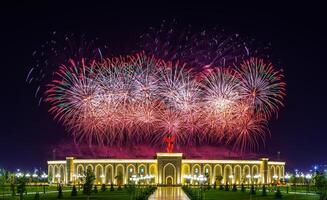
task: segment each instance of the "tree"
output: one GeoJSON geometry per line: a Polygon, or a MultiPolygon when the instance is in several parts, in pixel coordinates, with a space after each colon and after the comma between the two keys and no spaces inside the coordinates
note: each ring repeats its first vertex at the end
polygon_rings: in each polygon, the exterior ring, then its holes
{"type": "Polygon", "coordinates": [[[253,184],[252,184],[250,189],[250,193],[251,195],[255,195],[256,193],[255,189],[253,184]]]}
{"type": "Polygon", "coordinates": [[[281,199],[282,198],[282,194],[279,188],[277,188],[277,190],[275,194],[275,198],[277,199],[281,199]]]}
{"type": "Polygon", "coordinates": [[[326,190],[327,186],[327,179],[326,174],[320,172],[316,172],[316,174],[313,179],[319,195],[320,195],[320,200],[325,200],[327,198],[327,194],[326,190]]]}
{"type": "Polygon", "coordinates": [[[16,179],[17,191],[19,193],[20,197],[21,200],[23,197],[23,195],[26,190],[26,184],[28,180],[25,176],[21,177],[17,177],[16,179]]]}
{"type": "Polygon", "coordinates": [[[118,190],[119,190],[123,189],[121,187],[123,183],[123,176],[121,172],[120,171],[117,175],[116,177],[115,175],[115,179],[117,179],[118,190]]]}
{"type": "Polygon", "coordinates": [[[40,200],[40,196],[38,192],[37,192],[34,197],[34,200],[40,200]]]}
{"type": "Polygon", "coordinates": [[[91,169],[88,169],[85,173],[85,179],[83,187],[83,194],[88,195],[86,196],[90,196],[92,191],[93,186],[95,178],[95,176],[93,172],[92,173],[91,169]]]}
{"type": "Polygon", "coordinates": [[[241,185],[241,191],[244,192],[246,191],[246,189],[243,183],[241,185]]]}
{"type": "Polygon", "coordinates": [[[264,185],[263,184],[262,191],[262,196],[267,196],[266,186],[264,185]]]}
{"type": "Polygon", "coordinates": [[[57,195],[58,199],[62,199],[63,197],[62,186],[60,183],[58,186],[58,197],[57,195]]]}
{"type": "Polygon", "coordinates": [[[77,196],[77,190],[75,185],[74,184],[71,192],[71,196],[77,196]]]}

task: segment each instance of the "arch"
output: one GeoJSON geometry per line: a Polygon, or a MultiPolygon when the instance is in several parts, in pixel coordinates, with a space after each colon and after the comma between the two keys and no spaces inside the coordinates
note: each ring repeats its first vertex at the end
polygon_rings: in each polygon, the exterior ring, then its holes
{"type": "Polygon", "coordinates": [[[252,168],[252,174],[254,183],[257,184],[260,180],[260,178],[256,178],[257,175],[259,175],[259,169],[257,165],[253,165],[252,168]]]}
{"type": "Polygon", "coordinates": [[[99,164],[95,166],[95,184],[100,184],[104,182],[104,178],[103,175],[104,175],[103,170],[103,166],[99,164]]]}
{"type": "MultiPolygon", "coordinates": [[[[124,170],[124,166],[125,165],[120,164],[116,165],[116,171],[115,169],[116,173],[115,176],[119,175],[121,173],[123,177],[123,180],[125,180],[124,177],[125,177],[124,170]]],[[[115,180],[116,185],[117,184],[117,180],[115,180]]]]}
{"type": "Polygon", "coordinates": [[[164,184],[167,184],[167,177],[172,177],[173,181],[172,179],[172,184],[176,184],[176,177],[177,179],[176,172],[177,174],[176,167],[171,163],[167,163],[163,168],[163,175],[164,179],[163,180],[165,181],[164,184]]]}
{"type": "Polygon", "coordinates": [[[136,173],[136,169],[135,165],[131,164],[130,163],[127,167],[127,171],[128,177],[129,177],[136,173]]]}
{"type": "Polygon", "coordinates": [[[145,176],[147,173],[147,169],[145,164],[140,164],[138,167],[138,173],[141,175],[145,176]]]}
{"type": "Polygon", "coordinates": [[[274,178],[273,178],[276,173],[276,171],[275,166],[271,165],[273,166],[270,166],[269,174],[270,182],[273,182],[274,180],[274,178]]]}
{"type": "Polygon", "coordinates": [[[109,164],[105,166],[105,174],[106,178],[105,179],[105,183],[109,184],[114,181],[114,176],[113,172],[114,174],[113,166],[110,164],[109,164]]]}
{"type": "Polygon", "coordinates": [[[209,178],[212,174],[212,168],[210,164],[205,164],[203,168],[203,174],[207,174],[208,172],[209,176],[209,178]]]}
{"type": "Polygon", "coordinates": [[[240,184],[242,182],[242,178],[241,169],[240,165],[236,165],[234,168],[234,179],[236,184],[240,184]]]}
{"type": "Polygon", "coordinates": [[[250,182],[251,184],[251,178],[252,174],[251,173],[250,166],[248,165],[244,165],[243,170],[243,175],[245,178],[245,183],[249,184],[250,182]]]}
{"type": "Polygon", "coordinates": [[[55,177],[58,173],[59,175],[59,167],[60,166],[56,165],[54,167],[54,175],[55,177]]]}
{"type": "Polygon", "coordinates": [[[252,174],[253,176],[258,175],[259,171],[258,170],[258,166],[257,165],[253,165],[252,168],[252,174]]]}
{"type": "Polygon", "coordinates": [[[151,175],[155,177],[151,179],[150,182],[151,183],[156,183],[157,181],[157,168],[156,164],[151,164],[149,168],[149,175],[151,175]]]}
{"type": "Polygon", "coordinates": [[[149,168],[149,174],[152,175],[156,175],[157,173],[157,169],[155,164],[151,164],[149,168]]]}
{"type": "Polygon", "coordinates": [[[198,164],[194,164],[192,167],[192,175],[198,175],[196,176],[200,175],[201,171],[201,166],[198,164]]]}
{"type": "Polygon", "coordinates": [[[211,183],[212,177],[212,168],[210,164],[205,164],[203,168],[203,175],[207,176],[208,178],[208,183],[211,183]]]}
{"type": "Polygon", "coordinates": [[[215,180],[219,177],[217,176],[222,176],[223,178],[223,174],[222,167],[220,164],[216,164],[214,167],[214,171],[213,182],[214,184],[215,180]]]}
{"type": "Polygon", "coordinates": [[[190,165],[188,164],[183,164],[182,167],[182,173],[183,177],[185,175],[190,175],[191,171],[190,169],[190,165]]]}
{"type": "Polygon", "coordinates": [[[82,164],[78,164],[80,165],[77,165],[76,169],[77,175],[78,176],[82,176],[84,173],[84,166],[82,164]]]}
{"type": "Polygon", "coordinates": [[[285,174],[285,171],[284,166],[281,166],[280,168],[280,172],[281,174],[280,176],[283,180],[285,177],[284,178],[285,174]]]}
{"type": "Polygon", "coordinates": [[[92,166],[94,165],[88,164],[85,169],[85,171],[92,170],[90,171],[94,172],[94,167],[92,166]]]}
{"type": "Polygon", "coordinates": [[[64,182],[65,178],[65,169],[63,165],[60,165],[59,167],[60,181],[62,184],[64,182]]]}
{"type": "Polygon", "coordinates": [[[232,169],[231,165],[225,165],[224,168],[224,183],[232,184],[233,183],[233,179],[229,177],[234,174],[232,174],[232,169]]]}
{"type": "Polygon", "coordinates": [[[183,177],[186,175],[190,175],[191,173],[190,165],[188,164],[182,164],[182,183],[187,183],[186,179],[183,177]]]}
{"type": "Polygon", "coordinates": [[[167,176],[165,181],[166,181],[167,186],[168,185],[172,185],[173,184],[173,180],[174,180],[172,176],[167,176]]]}
{"type": "Polygon", "coordinates": [[[276,166],[276,175],[279,177],[277,179],[279,180],[281,177],[280,166],[276,166]]]}

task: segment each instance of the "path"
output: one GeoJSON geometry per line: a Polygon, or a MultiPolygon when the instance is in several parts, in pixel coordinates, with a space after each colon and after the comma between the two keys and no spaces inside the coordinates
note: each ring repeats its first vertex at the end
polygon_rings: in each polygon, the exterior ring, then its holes
{"type": "Polygon", "coordinates": [[[156,191],[149,197],[149,200],[189,200],[189,199],[182,189],[181,187],[158,187],[156,191]]]}

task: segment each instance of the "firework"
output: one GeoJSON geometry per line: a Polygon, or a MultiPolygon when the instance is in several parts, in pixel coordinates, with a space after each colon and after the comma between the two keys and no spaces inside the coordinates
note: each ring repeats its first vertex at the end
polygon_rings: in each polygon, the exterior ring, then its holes
{"type": "Polygon", "coordinates": [[[280,72],[273,70],[272,66],[263,64],[263,60],[250,59],[235,69],[217,68],[208,74],[198,74],[188,69],[184,64],[168,62],[148,56],[144,52],[135,55],[101,60],[100,62],[92,61],[87,63],[82,60],[79,66],[71,60],[68,66],[62,65],[56,73],[56,78],[49,84],[46,93],[46,101],[52,105],[50,109],[56,119],[64,124],[74,134],[76,141],[87,140],[91,143],[96,143],[113,145],[117,144],[149,142],[153,144],[160,144],[165,135],[172,134],[176,136],[176,142],[180,145],[192,145],[206,143],[232,143],[241,148],[252,148],[262,141],[265,135],[268,116],[276,112],[284,93],[284,85],[280,72]],[[258,91],[253,95],[253,90],[258,91]]]}
{"type": "MultiPolygon", "coordinates": [[[[164,144],[163,140],[167,134],[174,135],[177,145],[184,146],[215,144],[232,144],[235,149],[246,150],[254,149],[264,142],[266,137],[269,133],[268,122],[273,116],[277,116],[279,108],[283,105],[283,99],[285,95],[285,84],[282,70],[278,70],[267,60],[254,57],[248,43],[236,34],[229,35],[214,29],[209,31],[205,30],[199,33],[194,33],[189,26],[181,31],[176,27],[163,24],[159,30],[153,29],[140,37],[141,53],[115,57],[103,55],[100,48],[89,47],[88,43],[82,42],[76,53],[71,53],[69,49],[76,49],[68,37],[67,41],[71,44],[69,48],[63,48],[63,53],[58,52],[56,47],[51,47],[52,59],[44,59],[48,53],[42,51],[35,54],[42,54],[45,69],[39,63],[29,71],[27,78],[28,83],[38,82],[36,96],[44,92],[44,99],[50,106],[49,112],[73,134],[76,143],[84,141],[97,144],[113,146],[145,143],[159,146],[164,144]],[[55,72],[46,68],[53,68],[53,59],[59,60],[62,64],[55,72]],[[45,93],[43,86],[43,82],[47,82],[45,93]],[[63,54],[63,58],[58,59],[63,54]]],[[[48,46],[58,46],[57,42],[50,42],[48,46]]]]}

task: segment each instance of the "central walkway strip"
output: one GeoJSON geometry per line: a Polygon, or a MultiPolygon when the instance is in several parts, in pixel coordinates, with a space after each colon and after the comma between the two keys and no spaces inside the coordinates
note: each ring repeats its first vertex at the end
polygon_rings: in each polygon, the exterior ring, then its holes
{"type": "Polygon", "coordinates": [[[158,187],[156,191],[149,197],[149,200],[190,200],[186,194],[184,192],[181,187],[158,187]]]}

